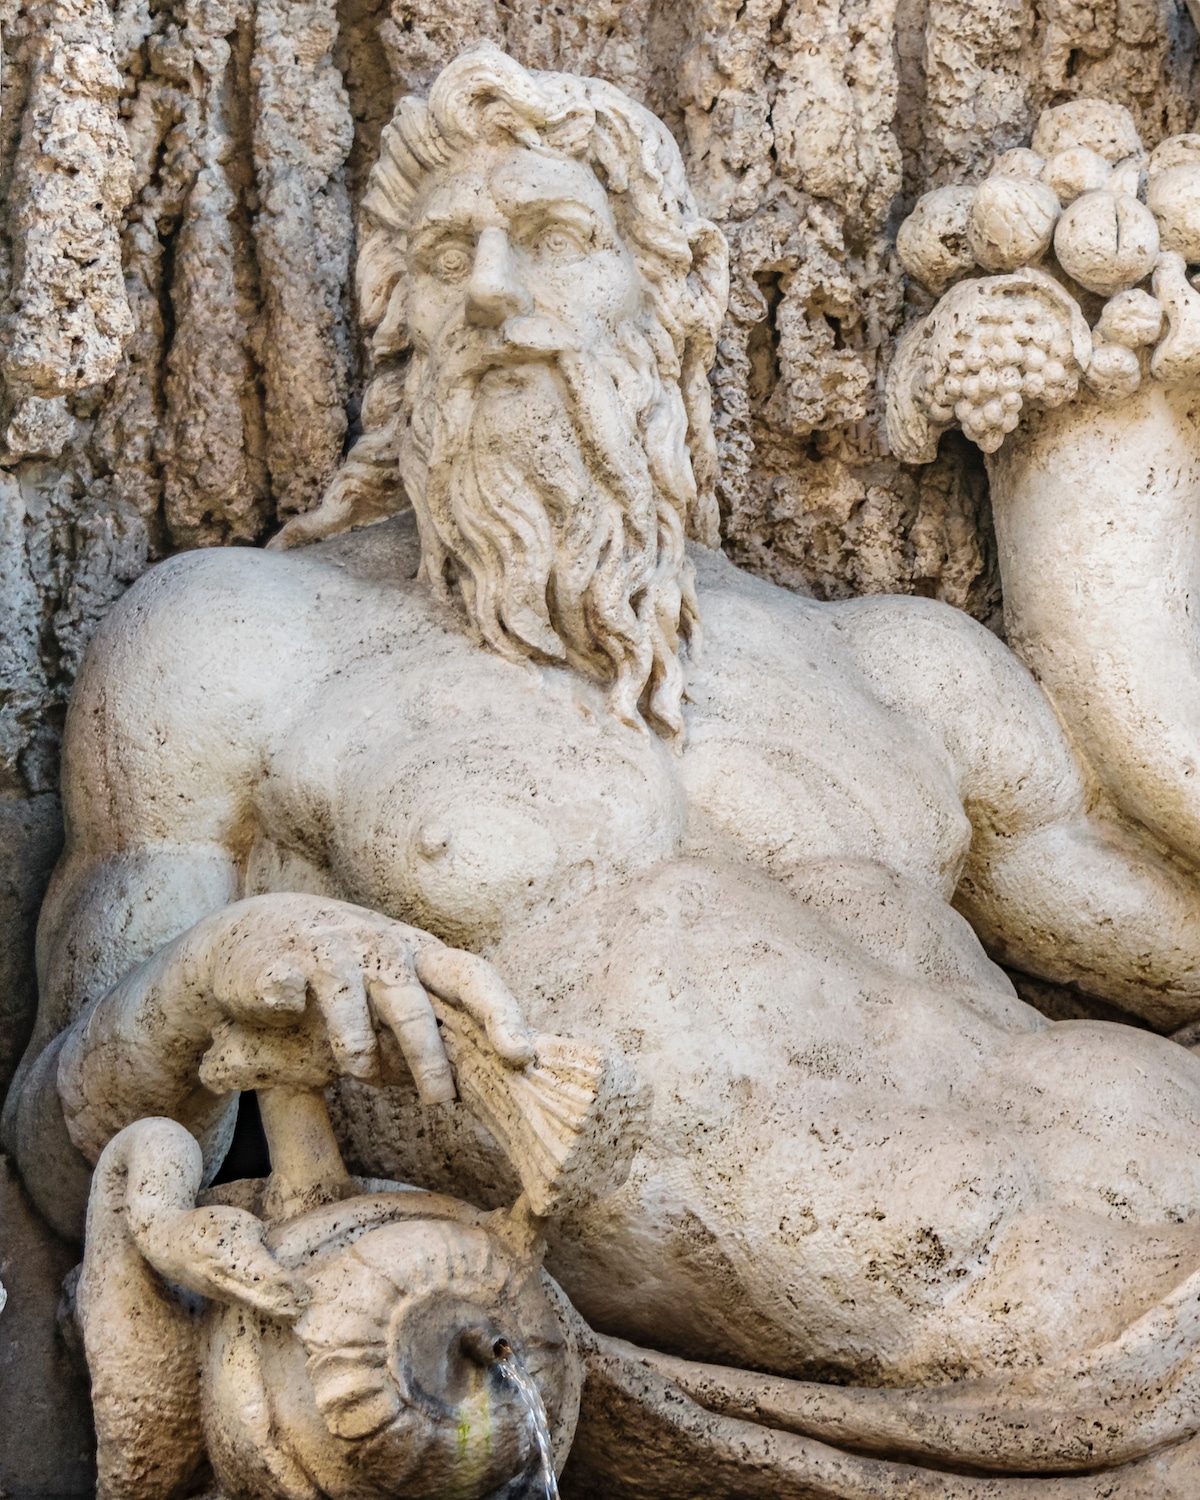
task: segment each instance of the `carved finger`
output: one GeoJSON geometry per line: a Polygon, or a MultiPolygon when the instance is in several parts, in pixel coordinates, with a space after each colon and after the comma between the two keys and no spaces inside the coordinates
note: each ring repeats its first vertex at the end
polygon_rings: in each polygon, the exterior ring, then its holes
{"type": "Polygon", "coordinates": [[[448,1103],[456,1098],[456,1086],[442,1043],[435,1014],[408,955],[397,958],[380,956],[374,974],[368,975],[368,990],[378,1018],[396,1038],[414,1078],[422,1103],[448,1103]]]}
{"type": "Polygon", "coordinates": [[[273,1015],[284,1021],[303,1013],[307,1000],[307,979],[303,968],[294,953],[279,953],[280,939],[253,931],[240,932],[236,930],[217,949],[212,961],[212,993],[226,1013],[240,1019],[259,1019],[269,1022],[273,1015]]]}
{"type": "Polygon", "coordinates": [[[416,972],[422,984],[433,993],[465,1010],[485,1031],[497,1054],[511,1067],[522,1068],[535,1061],[536,1053],[531,1033],[516,1002],[493,967],[483,959],[461,950],[430,945],[419,948],[416,955],[416,972]]]}
{"type": "Polygon", "coordinates": [[[309,976],[309,985],[324,1020],[330,1048],[340,1070],[350,1076],[365,1079],[373,1076],[377,1068],[377,1045],[360,964],[341,944],[326,943],[309,976]]]}
{"type": "Polygon", "coordinates": [[[198,1073],[201,1083],[213,1093],[222,1094],[287,1084],[298,1087],[322,1089],[337,1075],[337,1068],[328,1041],[318,1028],[306,1025],[288,1031],[249,1026],[239,1022],[225,1021],[214,1028],[212,1045],[201,1060],[198,1073]]]}

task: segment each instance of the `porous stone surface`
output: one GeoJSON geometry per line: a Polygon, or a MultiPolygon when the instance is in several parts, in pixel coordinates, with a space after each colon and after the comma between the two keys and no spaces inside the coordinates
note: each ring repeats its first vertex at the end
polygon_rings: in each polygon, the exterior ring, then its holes
{"type": "MultiPolygon", "coordinates": [[[[82,660],[63,737],[64,847],[39,923],[38,1018],[0,1122],[31,1199],[50,1226],[85,1245],[73,1301],[93,1388],[99,1500],[168,1500],[205,1482],[246,1498],[420,1494],[478,1500],[551,1485],[571,1446],[578,1492],[649,1500],[699,1492],[981,1500],[1192,1500],[1200,1473],[1200,1279],[1194,1224],[1200,1192],[1200,830],[1195,546],[1197,326],[1182,244],[1200,191],[1186,174],[1145,205],[1138,127],[1124,106],[1090,99],[1051,107],[976,187],[915,217],[898,256],[943,290],[892,353],[884,432],[919,476],[953,426],[987,458],[1009,644],[948,601],[894,595],[819,601],[735,565],[719,551],[721,462],[710,382],[730,299],[730,241],[703,212],[664,121],[606,79],[528,69],[485,39],[396,103],[360,201],[356,294],[369,356],[359,435],[314,507],[293,511],[267,547],[195,549],[154,566],[107,612],[82,660]],[[207,1193],[247,1089],[257,1093],[271,1175],[207,1193]],[[1101,997],[1111,1019],[1060,1024],[1020,997],[1001,961],[1057,1016],[1073,1015],[1052,986],[1101,997]]],[[[1147,182],[1189,170],[1192,140],[1178,134],[1144,168],[1147,182]]],[[[273,228],[292,249],[322,241],[303,214],[273,228]]]]}
{"type": "MultiPolygon", "coordinates": [[[[464,0],[257,0],[0,0],[0,807],[0,1090],[33,1025],[32,927],[59,842],[57,749],[65,705],[84,649],[107,610],[154,560],[188,547],[262,543],[284,520],[311,510],[367,415],[359,409],[371,364],[352,289],[359,206],[383,127],[403,92],[424,89],[464,44],[490,37],[526,64],[607,78],[662,116],[678,142],[701,211],[723,228],[731,248],[731,294],[711,376],[722,541],[733,560],[773,581],[824,600],[888,592],[933,596],[1003,629],[988,472],[975,445],[948,431],[929,464],[906,463],[889,445],[883,415],[885,382],[900,333],[969,265],[967,202],[986,178],[1036,176],[1030,145],[1060,203],[1083,200],[1137,143],[1149,154],[1145,180],[1112,210],[1114,226],[1136,221],[1140,192],[1169,252],[1191,257],[1186,205],[1195,117],[1195,27],[1172,0],[1080,5],[1058,0],[706,0],[697,4],[464,0]],[[940,280],[909,276],[895,246],[904,218],[934,188],[954,194],[938,211],[963,223],[940,280]],[[1047,107],[1094,99],[1116,102],[1129,111],[1129,140],[1105,116],[1085,146],[1038,123],[1047,107]]],[[[1101,316],[1091,386],[1119,395],[1145,338],[1120,273],[1101,316]]],[[[1181,265],[1154,290],[1162,307],[1187,307],[1181,265]]],[[[1195,353],[1175,339],[1158,365],[1165,379],[1188,369],[1195,353]]],[[[19,1467],[0,1480],[16,1493],[44,1483],[19,1467]]],[[[54,1488],[74,1488],[67,1459],[54,1488]]]]}
{"type": "Polygon", "coordinates": [[[64,1281],[78,1261],[78,1248],[55,1237],[32,1207],[8,1158],[0,1153],[0,1280],[7,1294],[0,1315],[0,1423],[0,1489],[12,1496],[43,1496],[93,1493],[95,1481],[94,1440],[83,1349],[64,1299],[64,1281]]]}
{"type": "Polygon", "coordinates": [[[180,547],[263,540],[280,518],[313,505],[357,424],[364,369],[350,286],[354,210],[384,122],[402,91],[423,88],[461,45],[487,36],[528,64],[605,76],[662,115],[678,139],[702,209],[729,233],[734,289],[713,375],[724,543],[736,560],[782,583],[828,598],[906,591],[944,598],[997,626],[999,595],[985,473],[969,444],[946,443],[932,468],[916,472],[890,455],[879,419],[882,381],[910,304],[923,305],[895,257],[895,228],[923,191],[980,180],[997,153],[1027,144],[1043,105],[1091,95],[1125,103],[1147,148],[1193,124],[1194,28],[1177,4],[1074,6],[1054,0],[863,0],[632,5],[576,0],[550,8],[485,0],[349,0],[292,6],[127,0],[4,1],[0,174],[0,308],[5,330],[0,607],[22,621],[2,662],[4,795],[19,800],[54,792],[56,735],[65,694],[96,620],[153,558],[180,547]]]}

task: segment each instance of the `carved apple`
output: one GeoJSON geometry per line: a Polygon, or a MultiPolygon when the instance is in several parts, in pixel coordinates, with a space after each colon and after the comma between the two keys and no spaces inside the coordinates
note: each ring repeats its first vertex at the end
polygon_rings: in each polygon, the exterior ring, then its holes
{"type": "Polygon", "coordinates": [[[1054,248],[1062,269],[1083,287],[1107,297],[1135,285],[1151,272],[1159,249],[1159,235],[1153,214],[1131,194],[1100,191],[1085,193],[1065,210],[1054,232],[1054,248]]]}
{"type": "Polygon", "coordinates": [[[989,272],[1009,272],[1038,261],[1049,248],[1060,211],[1059,201],[1053,190],[1043,183],[1026,178],[1000,176],[987,179],[977,190],[967,227],[967,243],[977,264],[989,272]]]}

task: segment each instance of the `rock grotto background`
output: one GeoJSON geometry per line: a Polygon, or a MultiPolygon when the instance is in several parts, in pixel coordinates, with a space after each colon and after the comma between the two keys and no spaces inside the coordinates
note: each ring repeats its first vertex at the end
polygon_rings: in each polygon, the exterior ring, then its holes
{"type": "MultiPolygon", "coordinates": [[[[895,227],[927,188],[982,178],[994,153],[1026,142],[1041,107],[1085,95],[1120,101],[1132,111],[1146,146],[1195,126],[1196,33],[1186,8],[1169,0],[566,0],[115,0],[0,0],[0,1092],[27,1039],[35,1003],[32,954],[36,910],[61,837],[56,787],[58,736],[74,673],[97,619],[151,562],[181,548],[261,544],[286,517],[313,506],[355,432],[366,361],[352,306],[355,207],[397,95],[425,84],[466,42],[489,36],[527,65],[606,76],[659,113],[678,136],[702,210],[723,225],[733,249],[733,292],[713,380],[722,465],[720,491],[725,548],[742,565],[826,599],[879,591],[936,595],[1000,629],[1000,601],[982,456],[957,433],[946,436],[937,462],[919,470],[891,458],[882,429],[882,385],[898,333],[929,301],[903,274],[894,252],[895,227]]],[[[12,1294],[0,1336],[0,1494],[79,1493],[90,1483],[90,1436],[79,1364],[54,1321],[61,1279],[76,1257],[36,1225],[6,1165],[0,1178],[0,1276],[12,1294]]]]}

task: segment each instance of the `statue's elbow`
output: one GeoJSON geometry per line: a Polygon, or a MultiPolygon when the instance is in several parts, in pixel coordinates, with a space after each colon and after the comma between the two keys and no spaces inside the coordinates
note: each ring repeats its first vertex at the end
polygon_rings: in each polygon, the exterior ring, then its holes
{"type": "Polygon", "coordinates": [[[37,1211],[56,1233],[71,1241],[83,1240],[92,1167],[70,1139],[57,1086],[58,1058],[63,1038],[59,1037],[18,1073],[9,1092],[0,1123],[0,1143],[16,1164],[25,1188],[37,1211]]]}

